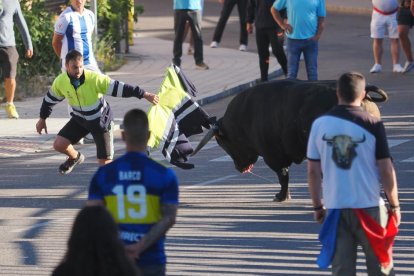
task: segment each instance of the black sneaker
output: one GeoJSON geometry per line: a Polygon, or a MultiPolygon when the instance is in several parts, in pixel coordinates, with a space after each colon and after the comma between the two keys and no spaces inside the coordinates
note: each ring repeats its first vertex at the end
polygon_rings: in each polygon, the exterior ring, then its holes
{"type": "Polygon", "coordinates": [[[62,174],[68,174],[72,171],[75,166],[84,162],[85,156],[79,152],[78,151],[78,155],[76,159],[72,159],[68,158],[67,159],[64,163],[61,164],[59,168],[59,172],[62,174]]]}
{"type": "Polygon", "coordinates": [[[196,69],[203,70],[208,70],[209,68],[209,66],[203,62],[196,64],[196,69]]]}

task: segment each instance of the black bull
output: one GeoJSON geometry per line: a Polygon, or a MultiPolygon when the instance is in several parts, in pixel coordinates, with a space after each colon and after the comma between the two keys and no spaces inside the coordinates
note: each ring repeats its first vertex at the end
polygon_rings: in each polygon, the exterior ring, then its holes
{"type": "MultiPolygon", "coordinates": [[[[306,155],[307,142],[312,122],[319,116],[326,112],[337,104],[336,91],[336,81],[314,81],[276,80],[251,87],[236,96],[229,104],[223,117],[215,123],[195,150],[193,155],[198,152],[214,135],[219,145],[233,158],[236,169],[242,172],[250,170],[260,155],[265,163],[277,174],[281,187],[281,191],[275,195],[274,201],[285,201],[289,195],[288,188],[289,177],[288,169],[292,162],[299,164],[305,159],[306,155]]],[[[387,96],[384,91],[374,86],[366,86],[367,94],[363,103],[364,108],[374,116],[380,117],[380,112],[375,102],[387,101],[387,96]],[[378,97],[370,97],[371,92],[376,93],[378,97]]]]}

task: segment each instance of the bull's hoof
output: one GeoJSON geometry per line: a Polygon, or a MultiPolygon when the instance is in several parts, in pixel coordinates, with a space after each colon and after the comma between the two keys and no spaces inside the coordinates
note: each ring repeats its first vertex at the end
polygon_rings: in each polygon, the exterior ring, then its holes
{"type": "Polygon", "coordinates": [[[275,202],[281,202],[291,199],[291,197],[290,192],[285,193],[287,194],[283,194],[280,192],[276,194],[273,200],[275,202]]]}

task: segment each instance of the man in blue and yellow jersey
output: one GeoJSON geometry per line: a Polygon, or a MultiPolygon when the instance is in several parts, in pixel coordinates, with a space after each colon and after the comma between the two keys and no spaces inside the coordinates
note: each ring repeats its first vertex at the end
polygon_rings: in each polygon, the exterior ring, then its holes
{"type": "Polygon", "coordinates": [[[73,110],[69,122],[59,131],[53,145],[55,150],[68,156],[67,160],[59,166],[59,170],[61,174],[67,174],[71,172],[75,166],[82,163],[85,157],[72,146],[87,134],[91,133],[96,144],[98,162],[101,166],[112,161],[114,149],[113,142],[113,115],[109,104],[103,96],[108,95],[115,97],[131,97],[144,98],[155,105],[158,101],[158,96],[145,91],[138,86],[134,86],[114,80],[105,75],[88,70],[84,70],[83,66],[83,58],[82,54],[75,50],[70,50],[66,56],[66,72],[61,73],[54,81],[51,87],[44,98],[40,111],[40,117],[36,125],[37,131],[40,135],[44,129],[47,134],[47,129],[46,120],[50,115],[54,106],[58,103],[66,99],[73,110]]]}
{"type": "Polygon", "coordinates": [[[150,133],[146,113],[138,109],[132,109],[124,116],[122,138],[126,144],[126,153],[108,165],[100,167],[94,176],[90,184],[87,205],[105,205],[113,216],[119,226],[121,239],[124,241],[128,255],[135,260],[140,275],[162,276],[166,274],[166,256],[164,246],[166,232],[174,225],[177,213],[179,189],[177,179],[173,170],[154,161],[146,155],[146,148],[150,133]]]}

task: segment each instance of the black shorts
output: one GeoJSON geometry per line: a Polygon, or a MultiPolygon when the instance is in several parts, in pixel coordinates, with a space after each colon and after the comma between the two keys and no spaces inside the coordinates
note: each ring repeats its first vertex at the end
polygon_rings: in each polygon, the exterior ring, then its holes
{"type": "Polygon", "coordinates": [[[400,7],[397,15],[397,19],[398,25],[405,25],[410,27],[411,28],[413,27],[414,23],[414,17],[411,12],[409,8],[401,7],[400,7]]]}
{"type": "Polygon", "coordinates": [[[0,47],[0,67],[2,71],[2,74],[3,78],[9,78],[14,79],[16,78],[17,64],[19,58],[19,54],[14,46],[9,46],[11,47],[0,47]]]}
{"type": "Polygon", "coordinates": [[[114,152],[113,135],[113,121],[107,130],[98,131],[92,132],[88,129],[81,125],[78,121],[73,118],[71,118],[67,124],[59,131],[58,135],[67,139],[72,143],[70,144],[76,144],[80,139],[85,137],[90,131],[94,139],[96,145],[97,159],[113,159],[114,152]]]}

